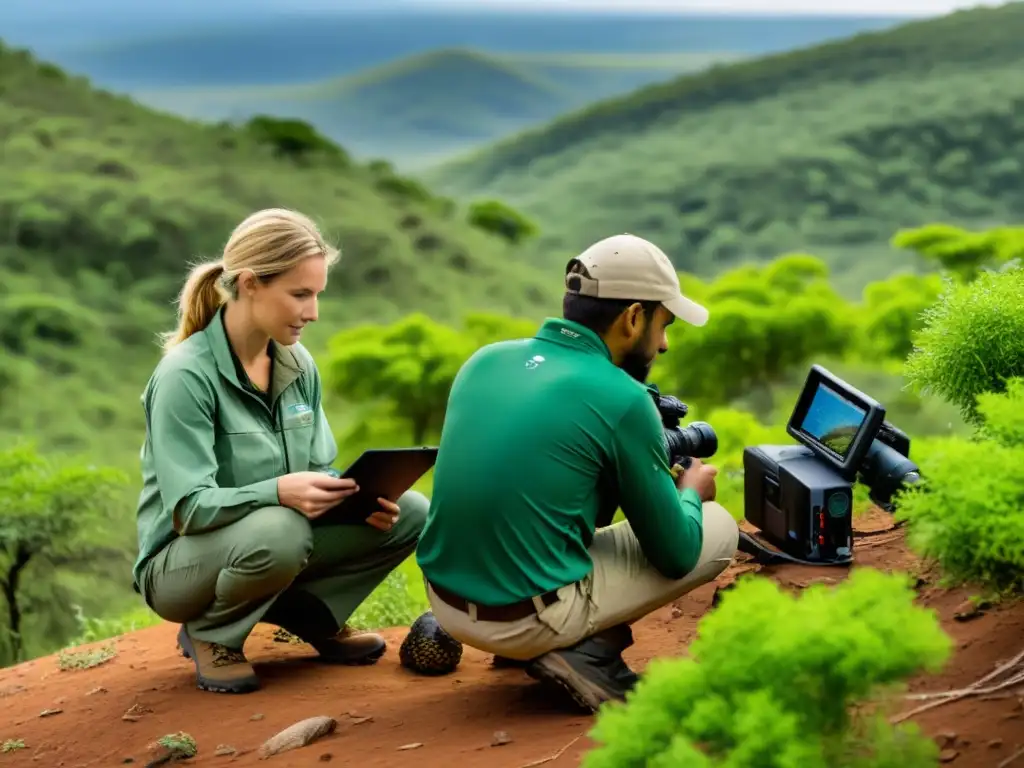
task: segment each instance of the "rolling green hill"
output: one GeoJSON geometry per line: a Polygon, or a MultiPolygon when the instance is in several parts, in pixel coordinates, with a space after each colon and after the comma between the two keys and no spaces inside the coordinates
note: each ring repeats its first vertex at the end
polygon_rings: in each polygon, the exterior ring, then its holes
{"type": "MultiPolygon", "coordinates": [[[[143,108],[129,99],[103,92],[24,52],[0,47],[0,441],[7,449],[25,439],[50,455],[53,450],[89,466],[100,464],[125,471],[128,483],[100,529],[87,532],[103,541],[54,560],[36,556],[20,580],[26,652],[45,652],[77,630],[68,604],[79,604],[87,617],[138,607],[127,576],[135,550],[134,509],[138,491],[138,458],[144,427],[139,397],[159,353],[155,334],[173,326],[173,304],[190,262],[217,257],[232,228],[253,210],[271,206],[292,207],[312,215],[343,252],[320,305],[320,319],[302,341],[322,360],[328,338],[352,323],[392,320],[418,310],[455,323],[472,308],[537,318],[557,306],[561,287],[558,273],[544,276],[537,258],[470,224],[465,212],[380,163],[360,166],[333,144],[305,136],[307,151],[297,154],[294,127],[272,123],[261,131],[200,124],[143,108]]],[[[324,403],[339,436],[366,416],[334,395],[324,403]]],[[[0,524],[0,585],[17,556],[6,527],[0,524]]],[[[0,657],[4,656],[6,624],[0,621],[0,657]]],[[[0,517],[13,508],[8,497],[0,517]]]]}
{"type": "Polygon", "coordinates": [[[716,67],[592,106],[422,173],[431,186],[463,198],[498,195],[535,217],[545,233],[544,243],[573,251],[606,234],[627,231],[654,238],[673,254],[679,267],[709,275],[741,259],[770,257],[787,250],[809,251],[828,257],[848,288],[913,261],[908,254],[896,254],[886,245],[894,230],[940,220],[980,227],[1016,220],[1024,213],[1024,45],[1024,3],[965,11],[790,53],[716,67]]]}
{"type": "Polygon", "coordinates": [[[319,322],[307,343],[314,346],[347,321],[393,318],[417,309],[448,318],[473,305],[521,314],[547,307],[559,280],[544,280],[536,268],[537,259],[516,252],[503,241],[469,225],[459,208],[395,173],[384,163],[361,166],[329,144],[316,155],[290,159],[252,134],[224,126],[205,125],[147,110],[127,99],[101,92],[24,52],[0,48],[0,134],[3,138],[3,179],[0,196],[0,437],[37,436],[49,447],[98,452],[134,461],[138,448],[140,417],[137,398],[157,353],[153,335],[173,322],[172,305],[189,262],[216,257],[231,228],[252,210],[270,206],[292,206],[314,216],[342,249],[342,260],[329,286],[319,322]]]}
{"type": "Polygon", "coordinates": [[[493,54],[464,49],[444,49],[409,57],[352,75],[299,85],[145,89],[132,92],[135,97],[148,104],[191,117],[239,120],[260,113],[292,116],[309,122],[357,156],[380,156],[403,167],[417,167],[544,122],[583,105],[719,61],[735,58],[726,54],[577,55],[559,54],[493,54]]]}

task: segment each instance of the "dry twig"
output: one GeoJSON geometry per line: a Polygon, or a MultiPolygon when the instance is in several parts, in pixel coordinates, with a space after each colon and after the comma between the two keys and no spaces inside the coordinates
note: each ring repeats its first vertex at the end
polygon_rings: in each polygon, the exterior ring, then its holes
{"type": "Polygon", "coordinates": [[[941,692],[908,695],[906,699],[923,700],[929,702],[892,718],[889,722],[896,724],[916,715],[940,706],[972,696],[993,694],[1019,684],[1024,684],[1024,668],[1015,669],[1024,662],[1024,650],[1015,657],[991,672],[966,688],[941,692]],[[1015,672],[1008,679],[990,686],[985,684],[1007,672],[1015,672]]]}
{"type": "Polygon", "coordinates": [[[571,747],[583,737],[586,733],[580,733],[568,743],[554,753],[548,756],[521,766],[521,768],[535,768],[535,767],[558,759],[571,747]]]}
{"type": "Polygon", "coordinates": [[[997,768],[1006,768],[1014,762],[1020,757],[1024,756],[1024,748],[1021,748],[1004,760],[998,764],[997,768]]]}

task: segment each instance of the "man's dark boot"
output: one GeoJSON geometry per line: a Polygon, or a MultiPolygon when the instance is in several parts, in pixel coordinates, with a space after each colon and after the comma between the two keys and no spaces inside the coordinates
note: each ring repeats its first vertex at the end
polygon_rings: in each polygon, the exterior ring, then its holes
{"type": "Polygon", "coordinates": [[[533,678],[556,686],[567,693],[579,706],[596,713],[603,703],[613,700],[623,701],[627,694],[636,684],[638,677],[624,662],[620,653],[634,643],[629,625],[624,624],[606,630],[582,641],[575,646],[550,652],[531,662],[526,671],[533,678]]]}
{"type": "Polygon", "coordinates": [[[229,648],[223,645],[194,639],[189,636],[183,625],[178,634],[178,644],[183,655],[195,663],[197,687],[202,690],[223,693],[247,693],[257,690],[260,686],[258,677],[241,650],[229,648]]]}

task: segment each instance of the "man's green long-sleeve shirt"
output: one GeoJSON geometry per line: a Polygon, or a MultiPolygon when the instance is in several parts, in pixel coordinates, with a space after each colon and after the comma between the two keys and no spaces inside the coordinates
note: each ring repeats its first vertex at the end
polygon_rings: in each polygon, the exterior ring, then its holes
{"type": "Polygon", "coordinates": [[[477,351],[461,369],[451,388],[435,470],[430,511],[417,551],[417,560],[428,581],[480,604],[499,605],[516,602],[579,580],[593,569],[588,549],[609,492],[621,508],[649,561],[668,578],[679,578],[692,570],[698,559],[703,540],[702,505],[695,490],[678,491],[668,465],[660,416],[647,387],[613,364],[604,341],[589,329],[566,320],[547,319],[534,338],[492,344],[477,351]]]}
{"type": "Polygon", "coordinates": [[[141,397],[147,430],[140,457],[143,483],[137,513],[139,553],[133,571],[137,589],[145,563],[177,536],[203,533],[235,522],[256,508],[278,504],[277,477],[297,471],[327,471],[337,456],[337,447],[321,407],[321,381],[310,353],[298,343],[287,347],[271,343],[273,362],[270,393],[261,393],[253,387],[227,341],[221,311],[205,329],[188,338],[160,360],[141,397]]]}

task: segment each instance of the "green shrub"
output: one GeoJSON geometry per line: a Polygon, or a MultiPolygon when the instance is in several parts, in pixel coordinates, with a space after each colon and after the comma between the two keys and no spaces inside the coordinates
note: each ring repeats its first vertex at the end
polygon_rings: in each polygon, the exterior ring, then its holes
{"type": "Polygon", "coordinates": [[[978,396],[978,411],[983,421],[980,431],[981,435],[1008,447],[1024,447],[1024,378],[1015,377],[1007,381],[1007,389],[1005,393],[984,393],[978,396]]]}
{"type": "Polygon", "coordinates": [[[536,224],[511,207],[497,200],[488,200],[473,203],[469,208],[468,219],[469,223],[478,228],[506,239],[510,243],[516,244],[539,233],[536,224]]]}
{"type": "Polygon", "coordinates": [[[1001,272],[982,272],[973,283],[965,285],[950,284],[937,302],[925,311],[924,326],[915,339],[915,348],[907,359],[905,374],[910,384],[920,393],[935,395],[959,408],[965,419],[973,423],[978,423],[977,398],[984,392],[1004,392],[1007,378],[1024,375],[1024,269],[1009,268],[1001,272]]]}
{"type": "Polygon", "coordinates": [[[314,152],[323,153],[343,162],[348,163],[347,153],[340,147],[322,135],[309,123],[296,119],[281,119],[263,115],[259,115],[250,119],[246,124],[246,129],[256,140],[273,148],[279,156],[297,159],[314,152]]]}
{"type": "Polygon", "coordinates": [[[654,659],[626,704],[605,705],[590,735],[599,745],[585,757],[583,768],[712,768],[835,768],[903,765],[914,768],[936,765],[937,747],[912,724],[891,729],[878,713],[852,706],[918,672],[939,669],[951,653],[951,644],[932,612],[914,605],[914,592],[904,575],[887,575],[871,569],[859,569],[834,589],[816,584],[795,598],[764,577],[743,578],[717,609],[702,620],[697,639],[690,645],[691,659],[654,659]]]}
{"type": "Polygon", "coordinates": [[[908,543],[918,554],[938,561],[948,579],[958,582],[972,582],[999,592],[1024,591],[1024,516],[1020,513],[1024,500],[1024,384],[1024,380],[1017,378],[1010,380],[1006,394],[987,393],[978,397],[981,422],[978,441],[952,438],[930,445],[927,455],[917,458],[925,481],[899,495],[896,518],[909,521],[908,543]]]}

